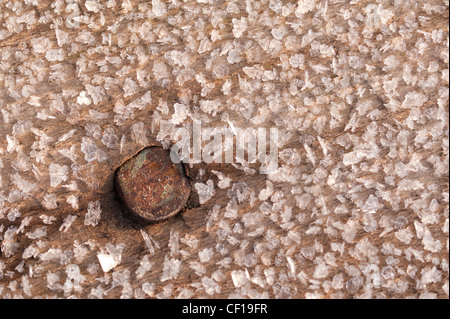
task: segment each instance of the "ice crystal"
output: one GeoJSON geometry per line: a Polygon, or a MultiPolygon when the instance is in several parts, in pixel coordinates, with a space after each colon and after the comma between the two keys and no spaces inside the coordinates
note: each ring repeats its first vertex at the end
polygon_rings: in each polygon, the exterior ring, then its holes
{"type": "Polygon", "coordinates": [[[204,204],[205,203],[210,199],[212,198],[215,192],[213,182],[212,180],[208,180],[206,184],[204,183],[196,183],[195,185],[195,189],[197,190],[199,198],[200,204],[204,204]]]}
{"type": "Polygon", "coordinates": [[[100,265],[105,273],[108,272],[117,266],[121,261],[123,249],[125,248],[125,245],[123,244],[114,245],[110,243],[109,243],[103,248],[101,253],[97,254],[97,257],[100,263],[100,265]]]}
{"type": "Polygon", "coordinates": [[[180,260],[174,258],[170,258],[166,256],[164,260],[163,270],[160,281],[161,280],[163,282],[168,280],[171,279],[177,278],[180,271],[181,264],[180,260]]]}
{"type": "Polygon", "coordinates": [[[96,202],[90,202],[88,203],[87,214],[86,212],[85,217],[84,224],[87,225],[95,226],[99,223],[101,216],[101,206],[99,201],[94,201],[96,202]]]}

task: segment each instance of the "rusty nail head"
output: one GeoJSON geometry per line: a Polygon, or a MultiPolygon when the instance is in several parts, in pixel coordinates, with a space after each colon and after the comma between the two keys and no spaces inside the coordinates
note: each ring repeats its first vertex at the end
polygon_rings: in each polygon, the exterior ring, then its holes
{"type": "Polygon", "coordinates": [[[115,180],[117,192],[122,201],[132,215],[150,222],[160,221],[175,215],[185,206],[190,194],[191,189],[182,164],[174,164],[170,158],[170,151],[162,149],[161,147],[149,147],[144,149],[120,166],[116,172],[115,180]]]}

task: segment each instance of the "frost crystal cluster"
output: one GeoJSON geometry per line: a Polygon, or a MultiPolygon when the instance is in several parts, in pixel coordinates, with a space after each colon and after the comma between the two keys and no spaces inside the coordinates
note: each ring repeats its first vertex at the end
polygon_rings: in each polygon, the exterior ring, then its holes
{"type": "Polygon", "coordinates": [[[449,0],[262,0],[258,1],[178,0],[0,1],[0,298],[449,298],[449,58],[449,0]],[[116,168],[148,144],[169,148],[175,141],[172,133],[181,128],[191,132],[195,122],[207,127],[274,128],[278,129],[278,167],[260,175],[258,167],[237,161],[232,164],[189,164],[198,205],[169,221],[137,230],[131,226],[113,197],[111,180],[116,168]]]}

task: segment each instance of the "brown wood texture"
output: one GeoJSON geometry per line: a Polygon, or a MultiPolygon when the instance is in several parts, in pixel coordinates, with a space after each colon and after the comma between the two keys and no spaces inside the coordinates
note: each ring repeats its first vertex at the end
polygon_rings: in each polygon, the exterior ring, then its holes
{"type": "Polygon", "coordinates": [[[448,83],[443,72],[448,69],[448,19],[448,2],[442,1],[326,1],[279,1],[286,9],[277,9],[277,1],[246,2],[226,1],[163,1],[167,10],[161,17],[154,14],[152,1],[103,1],[97,13],[93,2],[75,1],[82,19],[79,27],[67,28],[66,20],[74,11],[64,1],[22,1],[19,9],[12,9],[13,2],[0,2],[0,106],[4,115],[0,130],[0,200],[0,298],[228,298],[407,298],[448,298],[448,126],[437,127],[439,111],[448,122],[448,83]],[[269,177],[258,173],[259,164],[250,164],[253,175],[232,164],[186,164],[193,192],[187,206],[176,216],[160,223],[146,224],[131,220],[114,191],[114,173],[119,166],[146,146],[171,146],[170,138],[160,139],[161,126],[155,118],[171,119],[175,102],[187,105],[189,114],[182,124],[200,119],[205,127],[219,127],[231,122],[242,128],[253,126],[258,117],[260,127],[279,127],[280,138],[292,134],[278,151],[289,149],[302,158],[298,164],[287,155],[280,156],[280,167],[290,170],[288,174],[269,177]],[[354,165],[343,165],[343,156],[356,149],[369,129],[372,122],[377,125],[379,154],[354,165]],[[106,253],[108,245],[124,245],[119,263],[105,274],[99,263],[98,254],[106,253]],[[395,175],[395,163],[409,163],[417,154],[421,168],[404,178],[395,175]],[[395,99],[400,105],[409,92],[425,92],[426,102],[410,108],[392,106],[395,99]],[[213,180],[215,195],[204,204],[200,204],[195,185],[213,180]],[[68,168],[67,178],[51,187],[49,176],[51,162],[68,168]],[[103,160],[86,161],[83,146],[92,143],[107,156],[103,160]],[[97,200],[102,211],[96,225],[86,225],[86,213],[97,200]],[[273,28],[287,27],[278,49],[268,48],[273,28]],[[15,201],[11,199],[22,178],[37,185],[15,201]],[[412,63],[420,80],[413,84],[402,81],[405,67],[412,63]],[[394,147],[399,154],[393,157],[390,146],[402,130],[409,130],[406,144],[394,147]],[[380,203],[375,214],[364,213],[364,204],[373,194],[380,203]],[[186,52],[187,66],[168,62],[172,52],[186,52]],[[89,85],[102,93],[88,93],[90,104],[77,103],[77,98],[89,85]],[[403,179],[418,180],[423,188],[397,190],[403,179]],[[236,37],[235,23],[243,17],[249,20],[244,36],[236,37]],[[430,146],[414,146],[414,136],[425,129],[430,146]],[[368,21],[372,10],[390,10],[392,15],[368,21]],[[30,12],[37,21],[14,24],[10,21],[30,12]],[[293,67],[289,59],[296,54],[304,55],[304,67],[293,67]],[[228,188],[218,188],[219,179],[216,170],[232,180],[228,188]],[[436,73],[437,85],[423,89],[418,85],[436,73]],[[164,61],[168,74],[158,78],[153,66],[164,61]],[[219,101],[214,111],[202,109],[201,100],[219,101]],[[141,107],[129,107],[149,92],[152,100],[141,107]],[[101,140],[111,129],[116,142],[109,148],[101,140]],[[241,53],[240,62],[230,63],[229,46],[241,53]],[[83,278],[73,280],[67,267],[75,264],[83,278]],[[434,198],[438,203],[431,214],[435,221],[423,221],[434,198]],[[56,195],[56,207],[45,208],[46,196],[56,195]],[[439,248],[427,248],[423,238],[429,234],[439,248]],[[257,198],[270,182],[273,188],[265,200],[257,198]],[[422,112],[417,122],[408,120],[413,108],[422,112]],[[52,59],[47,49],[62,50],[63,57],[52,59]],[[127,96],[126,77],[138,84],[127,96]],[[169,266],[180,264],[174,276],[164,274],[169,266]],[[298,203],[300,195],[309,194],[307,208],[298,203]],[[247,68],[255,66],[266,73],[253,76],[247,68]],[[245,101],[252,103],[252,115],[246,118],[245,101]],[[229,95],[222,89],[229,79],[233,85],[229,95]],[[336,188],[328,182],[334,168],[336,174],[336,188]],[[35,238],[32,233],[46,226],[43,237],[35,238]],[[392,68],[387,67],[391,55],[399,62],[392,68]],[[75,196],[79,207],[75,208],[66,199],[75,196]],[[71,215],[76,217],[67,229],[62,227],[71,215]],[[419,36],[427,46],[420,55],[419,36]],[[107,57],[120,57],[120,62],[105,62],[107,57]],[[77,38],[87,31],[94,40],[77,38]],[[141,123],[146,134],[140,137],[137,123],[141,123]],[[203,51],[198,48],[203,38],[208,40],[203,51]],[[319,137],[330,147],[326,155],[319,137]],[[298,13],[312,2],[314,9],[298,13]],[[434,60],[439,71],[429,71],[434,60]],[[316,31],[317,37],[309,42],[308,36],[316,31]],[[334,55],[326,55],[327,46],[333,49],[334,55]],[[369,103],[368,112],[360,108],[364,103],[369,103]],[[212,31],[217,32],[217,40],[211,41],[212,31]],[[247,89],[258,80],[258,89],[247,89]],[[346,127],[356,115],[354,127],[346,127]],[[252,6],[254,19],[246,12],[252,6]],[[186,81],[179,74],[186,69],[186,81]],[[42,222],[53,216],[51,224],[42,222]],[[54,30],[64,31],[62,38],[54,30]],[[330,116],[332,107],[338,115],[330,116]],[[142,264],[151,265],[144,272],[142,264]],[[42,52],[35,49],[42,43],[42,52]],[[30,85],[30,94],[23,87],[30,85]],[[434,155],[435,162],[426,161],[434,155]]]}

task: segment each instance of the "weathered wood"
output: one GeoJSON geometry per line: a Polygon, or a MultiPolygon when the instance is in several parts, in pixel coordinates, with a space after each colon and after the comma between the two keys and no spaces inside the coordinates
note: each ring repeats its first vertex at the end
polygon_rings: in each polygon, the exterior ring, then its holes
{"type": "Polygon", "coordinates": [[[244,297],[249,298],[400,298],[413,297],[448,299],[448,53],[448,2],[436,1],[272,1],[165,1],[165,12],[159,12],[161,1],[98,1],[70,2],[42,0],[0,3],[0,152],[0,298],[202,298],[244,297]],[[192,130],[194,120],[208,127],[276,127],[279,131],[279,171],[272,175],[259,174],[260,163],[250,164],[247,172],[239,165],[210,163],[185,164],[192,191],[187,206],[178,215],[164,222],[148,224],[131,219],[114,191],[114,171],[143,147],[155,145],[169,147],[174,141],[164,134],[161,119],[192,130]],[[207,184],[212,179],[215,196],[201,204],[195,183],[207,184]],[[104,273],[98,256],[103,253],[121,257],[111,269],[104,273]],[[186,106],[186,117],[178,121],[174,106],[177,102],[186,106]],[[231,180],[229,186],[219,187],[218,171],[231,180]],[[72,16],[84,16],[74,28],[66,22],[72,16]],[[361,158],[352,162],[355,151],[361,158]]]}

